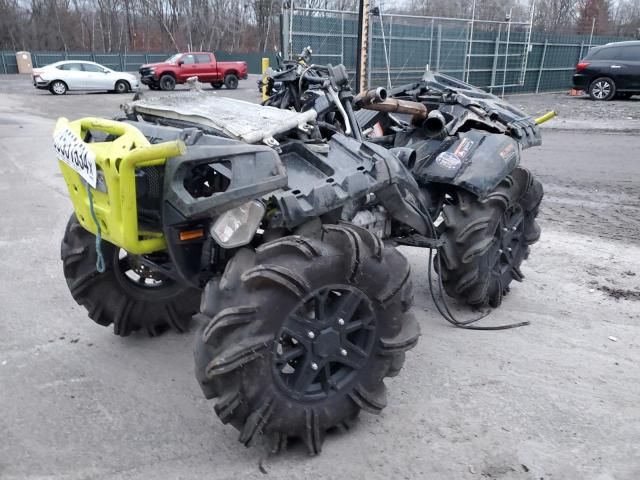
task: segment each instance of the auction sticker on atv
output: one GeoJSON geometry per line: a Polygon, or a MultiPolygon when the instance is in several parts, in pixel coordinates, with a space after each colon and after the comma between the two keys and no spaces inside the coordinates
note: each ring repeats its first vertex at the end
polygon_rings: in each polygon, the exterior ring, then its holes
{"type": "Polygon", "coordinates": [[[445,169],[451,170],[458,169],[462,162],[460,158],[454,154],[449,152],[441,152],[436,158],[436,164],[441,167],[445,169]]]}
{"type": "Polygon", "coordinates": [[[75,171],[94,188],[96,187],[96,159],[94,154],[80,138],[68,128],[62,128],[54,137],[54,147],[59,159],[65,163],[75,171]]]}

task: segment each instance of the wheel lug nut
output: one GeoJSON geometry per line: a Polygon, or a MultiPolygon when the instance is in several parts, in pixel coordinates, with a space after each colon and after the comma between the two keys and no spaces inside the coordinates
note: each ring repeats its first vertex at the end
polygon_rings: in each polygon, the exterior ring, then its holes
{"type": "Polygon", "coordinates": [[[510,246],[508,249],[508,252],[512,252],[512,248],[510,246]]]}
{"type": "Polygon", "coordinates": [[[313,362],[312,362],[310,366],[311,366],[311,369],[315,371],[316,370],[318,370],[318,366],[317,363],[313,362]]]}
{"type": "Polygon", "coordinates": [[[341,355],[343,356],[347,356],[348,352],[345,349],[341,349],[340,352],[341,355]]]}
{"type": "Polygon", "coordinates": [[[315,338],[315,335],[313,331],[309,331],[307,334],[308,338],[313,339],[315,338]]]}
{"type": "Polygon", "coordinates": [[[505,232],[505,233],[509,231],[509,229],[505,227],[503,228],[503,232],[505,232]]]}
{"type": "Polygon", "coordinates": [[[503,250],[502,249],[498,249],[498,253],[501,254],[503,253],[503,250]]]}
{"type": "Polygon", "coordinates": [[[345,323],[344,319],[340,318],[337,321],[338,325],[343,326],[345,323]]]}
{"type": "Polygon", "coordinates": [[[517,229],[516,225],[515,227],[514,225],[512,228],[512,231],[516,231],[517,229]]]}

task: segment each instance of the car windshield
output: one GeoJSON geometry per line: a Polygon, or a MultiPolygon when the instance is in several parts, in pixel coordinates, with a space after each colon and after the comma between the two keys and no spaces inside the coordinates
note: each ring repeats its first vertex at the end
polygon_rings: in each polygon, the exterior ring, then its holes
{"type": "Polygon", "coordinates": [[[170,57],[166,60],[164,61],[167,63],[176,63],[181,54],[176,54],[170,57]]]}

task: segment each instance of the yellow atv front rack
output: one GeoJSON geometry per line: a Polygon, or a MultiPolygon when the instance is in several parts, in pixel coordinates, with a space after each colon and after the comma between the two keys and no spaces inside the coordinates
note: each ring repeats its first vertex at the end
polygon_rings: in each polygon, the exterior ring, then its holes
{"type": "MultiPolygon", "coordinates": [[[[70,122],[65,118],[59,118],[54,131],[54,136],[62,129],[67,128],[84,142],[88,132],[103,132],[115,138],[111,141],[86,143],[87,147],[95,154],[97,171],[100,179],[96,189],[92,189],[93,208],[100,226],[100,233],[103,239],[133,254],[146,254],[166,249],[166,244],[162,232],[140,231],[138,221],[135,174],[137,168],[164,165],[167,158],[182,155],[186,149],[184,142],[177,140],[152,145],[139,130],[128,123],[89,117],[70,122]]],[[[59,159],[59,165],[68,188],[77,219],[84,228],[98,236],[98,228],[92,217],[88,189],[93,188],[84,181],[81,176],[64,162],[59,159]]]]}

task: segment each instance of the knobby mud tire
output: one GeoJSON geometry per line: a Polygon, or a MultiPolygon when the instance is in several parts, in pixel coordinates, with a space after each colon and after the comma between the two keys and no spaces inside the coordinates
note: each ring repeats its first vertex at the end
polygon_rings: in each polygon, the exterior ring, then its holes
{"type": "Polygon", "coordinates": [[[521,281],[525,278],[520,269],[523,261],[529,256],[530,246],[540,238],[540,228],[536,221],[543,194],[543,185],[527,170],[519,166],[509,175],[482,201],[468,191],[456,190],[453,204],[444,206],[441,233],[444,244],[439,251],[442,281],[447,295],[475,306],[489,305],[495,308],[500,305],[513,280],[521,281]],[[516,215],[521,215],[521,221],[517,221],[516,215]]]}
{"type": "Polygon", "coordinates": [[[114,334],[128,337],[132,332],[140,330],[152,336],[158,335],[170,328],[178,332],[186,331],[193,314],[197,312],[200,298],[200,290],[182,285],[169,280],[160,286],[152,288],[137,286],[120,271],[119,248],[103,240],[101,247],[105,261],[106,272],[101,273],[96,270],[96,251],[95,236],[83,228],[73,214],[67,225],[61,247],[61,256],[65,278],[72,296],[78,304],[85,307],[90,318],[104,327],[113,324],[114,334]]]}
{"type": "MultiPolygon", "coordinates": [[[[351,225],[324,226],[321,238],[289,236],[266,243],[254,251],[246,249],[239,251],[227,266],[222,277],[209,282],[204,292],[199,317],[203,324],[196,338],[195,358],[197,378],[206,398],[217,399],[215,411],[223,423],[232,425],[240,431],[239,441],[249,447],[264,433],[278,450],[291,438],[302,439],[311,454],[319,454],[327,431],[336,427],[348,428],[362,409],[377,414],[386,406],[386,390],[383,378],[397,375],[404,364],[405,352],[417,344],[420,329],[414,317],[407,312],[412,302],[412,287],[408,262],[396,249],[384,247],[379,239],[365,230],[351,225]],[[309,399],[303,387],[300,394],[292,393],[282,379],[288,379],[277,366],[285,351],[277,351],[294,312],[324,287],[355,292],[363,298],[353,310],[356,319],[362,308],[373,313],[368,321],[373,323],[371,347],[364,363],[346,382],[333,390],[331,386],[317,394],[322,398],[309,399]]],[[[334,326],[334,315],[345,315],[344,327],[350,330],[359,324],[348,319],[346,303],[331,307],[329,302],[321,302],[327,313],[314,316],[315,322],[329,321],[334,326]]],[[[314,346],[296,363],[296,380],[304,373],[314,346]]],[[[316,343],[328,335],[330,328],[316,331],[316,343]]],[[[325,381],[331,373],[331,362],[319,365],[318,371],[329,368],[325,381]]],[[[317,324],[312,323],[308,328],[313,330],[317,324]]]]}

